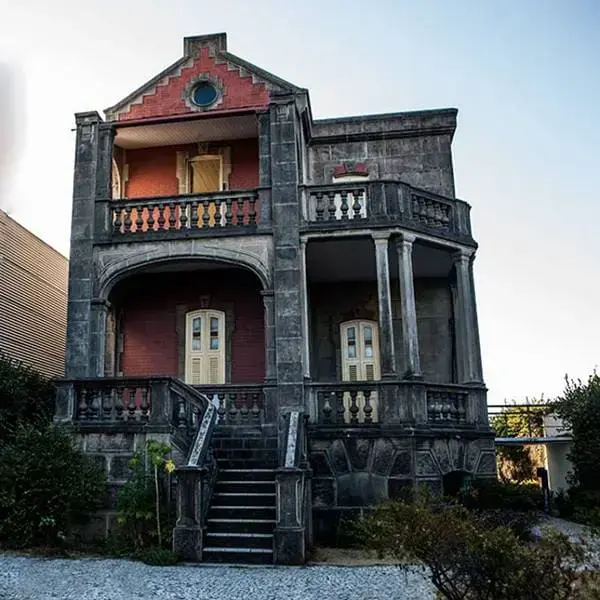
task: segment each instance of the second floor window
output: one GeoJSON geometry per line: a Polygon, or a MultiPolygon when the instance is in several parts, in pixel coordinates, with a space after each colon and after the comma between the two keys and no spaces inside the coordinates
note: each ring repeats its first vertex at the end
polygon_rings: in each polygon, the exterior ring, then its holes
{"type": "Polygon", "coordinates": [[[223,158],[219,155],[205,154],[188,159],[188,193],[204,193],[217,192],[223,190],[223,158]]]}

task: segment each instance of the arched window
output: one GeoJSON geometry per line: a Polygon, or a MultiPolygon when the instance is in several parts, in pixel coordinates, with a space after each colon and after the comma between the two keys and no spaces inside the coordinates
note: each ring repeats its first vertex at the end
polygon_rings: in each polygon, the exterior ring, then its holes
{"type": "Polygon", "coordinates": [[[210,310],[198,310],[190,312],[186,315],[186,334],[185,353],[186,359],[185,382],[193,385],[212,384],[225,384],[225,315],[222,311],[210,310]]]}

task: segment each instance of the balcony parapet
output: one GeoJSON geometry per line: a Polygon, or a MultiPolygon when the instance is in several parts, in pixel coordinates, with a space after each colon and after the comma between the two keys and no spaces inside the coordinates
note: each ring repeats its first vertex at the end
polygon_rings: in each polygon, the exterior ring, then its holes
{"type": "Polygon", "coordinates": [[[228,191],[206,194],[193,194],[101,201],[105,206],[105,221],[103,231],[96,241],[113,243],[118,242],[147,241],[161,239],[177,239],[189,237],[235,235],[261,232],[268,228],[270,223],[268,189],[257,189],[235,191],[228,191]]]}
{"type": "Polygon", "coordinates": [[[311,424],[326,427],[367,427],[393,425],[419,426],[433,428],[471,428],[475,429],[488,428],[485,394],[486,390],[483,386],[477,386],[450,384],[437,384],[418,381],[397,380],[399,381],[377,381],[312,383],[307,385],[307,403],[310,409],[311,424]]]}
{"type": "Polygon", "coordinates": [[[398,181],[372,180],[364,183],[355,182],[320,185],[308,185],[303,187],[303,212],[307,230],[333,230],[343,228],[362,228],[376,226],[400,226],[439,237],[453,238],[459,241],[473,243],[469,218],[470,206],[466,202],[438,195],[398,181]]]}

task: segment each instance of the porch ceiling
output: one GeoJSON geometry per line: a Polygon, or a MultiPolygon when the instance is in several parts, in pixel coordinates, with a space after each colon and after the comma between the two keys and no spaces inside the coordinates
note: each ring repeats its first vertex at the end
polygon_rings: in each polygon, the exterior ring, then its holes
{"type": "Polygon", "coordinates": [[[256,115],[240,115],[218,118],[202,118],[191,120],[167,123],[118,127],[115,142],[117,146],[128,149],[185,144],[199,142],[221,141],[252,138],[258,135],[256,115]]]}
{"type": "MultiPolygon", "coordinates": [[[[375,256],[374,245],[372,239],[368,238],[355,239],[321,240],[309,242],[307,246],[307,268],[308,280],[316,282],[361,281],[376,281],[375,256]]],[[[415,243],[413,250],[413,271],[415,277],[447,277],[450,273],[452,266],[451,253],[442,249],[415,243]]],[[[389,258],[390,275],[393,280],[398,278],[398,263],[397,254],[390,246],[389,258]]]]}

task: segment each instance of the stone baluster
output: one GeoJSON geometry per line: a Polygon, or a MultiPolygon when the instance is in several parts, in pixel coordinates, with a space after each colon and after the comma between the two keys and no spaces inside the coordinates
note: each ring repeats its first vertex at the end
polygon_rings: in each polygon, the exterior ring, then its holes
{"type": "Polygon", "coordinates": [[[323,192],[317,192],[314,197],[316,198],[316,206],[315,210],[316,214],[316,221],[324,221],[324,217],[323,192]]]}
{"type": "Polygon", "coordinates": [[[113,210],[114,217],[113,220],[113,233],[117,234],[122,232],[122,228],[123,224],[122,219],[122,212],[123,210],[121,205],[116,205],[113,210]]]}
{"type": "Polygon", "coordinates": [[[352,206],[353,214],[353,219],[357,219],[361,218],[361,211],[362,205],[361,207],[360,199],[362,194],[362,190],[355,190],[352,192],[353,196],[353,202],[352,206]]]}
{"type": "Polygon", "coordinates": [[[128,413],[128,420],[135,420],[136,407],[135,388],[131,387],[127,387],[124,392],[127,398],[126,404],[128,413]]]}
{"type": "Polygon", "coordinates": [[[158,230],[161,231],[165,229],[165,224],[166,222],[164,214],[165,206],[163,202],[159,202],[158,207],[158,221],[157,219],[158,226],[158,230]]]}
{"type": "Polygon", "coordinates": [[[232,201],[231,199],[227,199],[225,200],[226,206],[225,220],[224,225],[227,226],[231,226],[233,223],[232,201]]]}
{"type": "Polygon", "coordinates": [[[153,203],[149,203],[147,207],[147,231],[154,231],[154,226],[155,222],[154,217],[154,213],[156,205],[153,203]]]}
{"type": "Polygon", "coordinates": [[[244,210],[244,203],[245,199],[243,198],[238,198],[237,200],[237,204],[236,225],[239,227],[244,225],[244,217],[245,219],[244,210]]]}
{"type": "Polygon", "coordinates": [[[89,408],[87,400],[87,391],[84,387],[79,388],[79,393],[80,399],[77,408],[77,412],[79,420],[87,420],[88,416],[88,412],[89,408]]]}
{"type": "Polygon", "coordinates": [[[217,199],[214,203],[215,207],[214,220],[215,227],[221,227],[223,220],[223,200],[217,199]]]}
{"type": "Polygon", "coordinates": [[[148,389],[145,385],[140,388],[140,411],[142,420],[147,420],[149,415],[150,405],[148,395],[148,389]]]}
{"type": "Polygon", "coordinates": [[[260,421],[260,408],[258,404],[259,397],[259,393],[253,393],[252,396],[252,404],[251,413],[252,419],[255,423],[260,421]]]}
{"type": "Polygon", "coordinates": [[[177,220],[176,216],[175,203],[170,201],[169,206],[169,220],[168,218],[169,226],[169,230],[175,229],[177,220]]]}
{"type": "Polygon", "coordinates": [[[236,405],[237,395],[234,391],[228,394],[229,404],[228,419],[231,424],[235,423],[238,415],[238,409],[236,405]]]}
{"type": "Polygon", "coordinates": [[[144,208],[143,205],[139,204],[136,207],[135,231],[137,232],[141,232],[143,228],[144,221],[143,216],[143,212],[144,208]]]}
{"type": "Polygon", "coordinates": [[[224,424],[226,420],[227,415],[226,400],[226,394],[222,393],[218,393],[216,394],[218,402],[217,413],[219,423],[224,424]]]}
{"type": "Polygon", "coordinates": [[[131,208],[127,206],[126,205],[124,209],[125,215],[124,228],[124,232],[127,233],[131,232],[132,223],[131,216],[131,208]]]}
{"type": "Polygon", "coordinates": [[[350,405],[349,409],[350,417],[350,424],[358,424],[359,420],[358,418],[359,408],[357,402],[357,397],[358,393],[356,389],[354,389],[349,392],[350,396],[350,405]]]}
{"type": "Polygon", "coordinates": [[[179,205],[179,215],[180,229],[187,229],[186,225],[188,220],[187,211],[188,213],[188,203],[186,202],[180,202],[179,205]]]}
{"type": "Polygon", "coordinates": [[[345,423],[345,416],[344,393],[343,391],[335,391],[337,392],[332,392],[330,396],[334,402],[335,408],[336,406],[337,423],[341,424],[345,423]]]}
{"type": "Polygon", "coordinates": [[[197,228],[198,226],[198,203],[195,199],[192,203],[191,218],[190,228],[197,228]]]}
{"type": "Polygon", "coordinates": [[[372,414],[373,412],[373,408],[371,404],[371,390],[368,389],[364,391],[364,405],[363,409],[364,417],[364,423],[369,424],[373,422],[372,414]]]}
{"type": "Polygon", "coordinates": [[[329,394],[326,392],[318,392],[318,406],[321,407],[322,417],[323,422],[328,424],[332,424],[332,408],[331,404],[329,400],[329,394]]]}
{"type": "Polygon", "coordinates": [[[327,212],[328,210],[327,220],[331,221],[336,219],[336,212],[337,210],[335,201],[336,195],[334,191],[329,191],[331,192],[327,192],[328,203],[327,212]]]}
{"type": "Polygon", "coordinates": [[[257,223],[256,201],[256,197],[252,197],[250,198],[249,199],[249,204],[248,223],[249,225],[253,225],[257,223]]]}
{"type": "Polygon", "coordinates": [[[114,391],[115,397],[114,401],[115,413],[115,418],[119,421],[123,420],[124,415],[123,393],[124,389],[122,385],[117,385],[114,391]]]}
{"type": "Polygon", "coordinates": [[[348,201],[348,191],[344,190],[340,192],[341,202],[340,206],[341,216],[341,220],[348,220],[348,214],[349,210],[348,201]]]}

